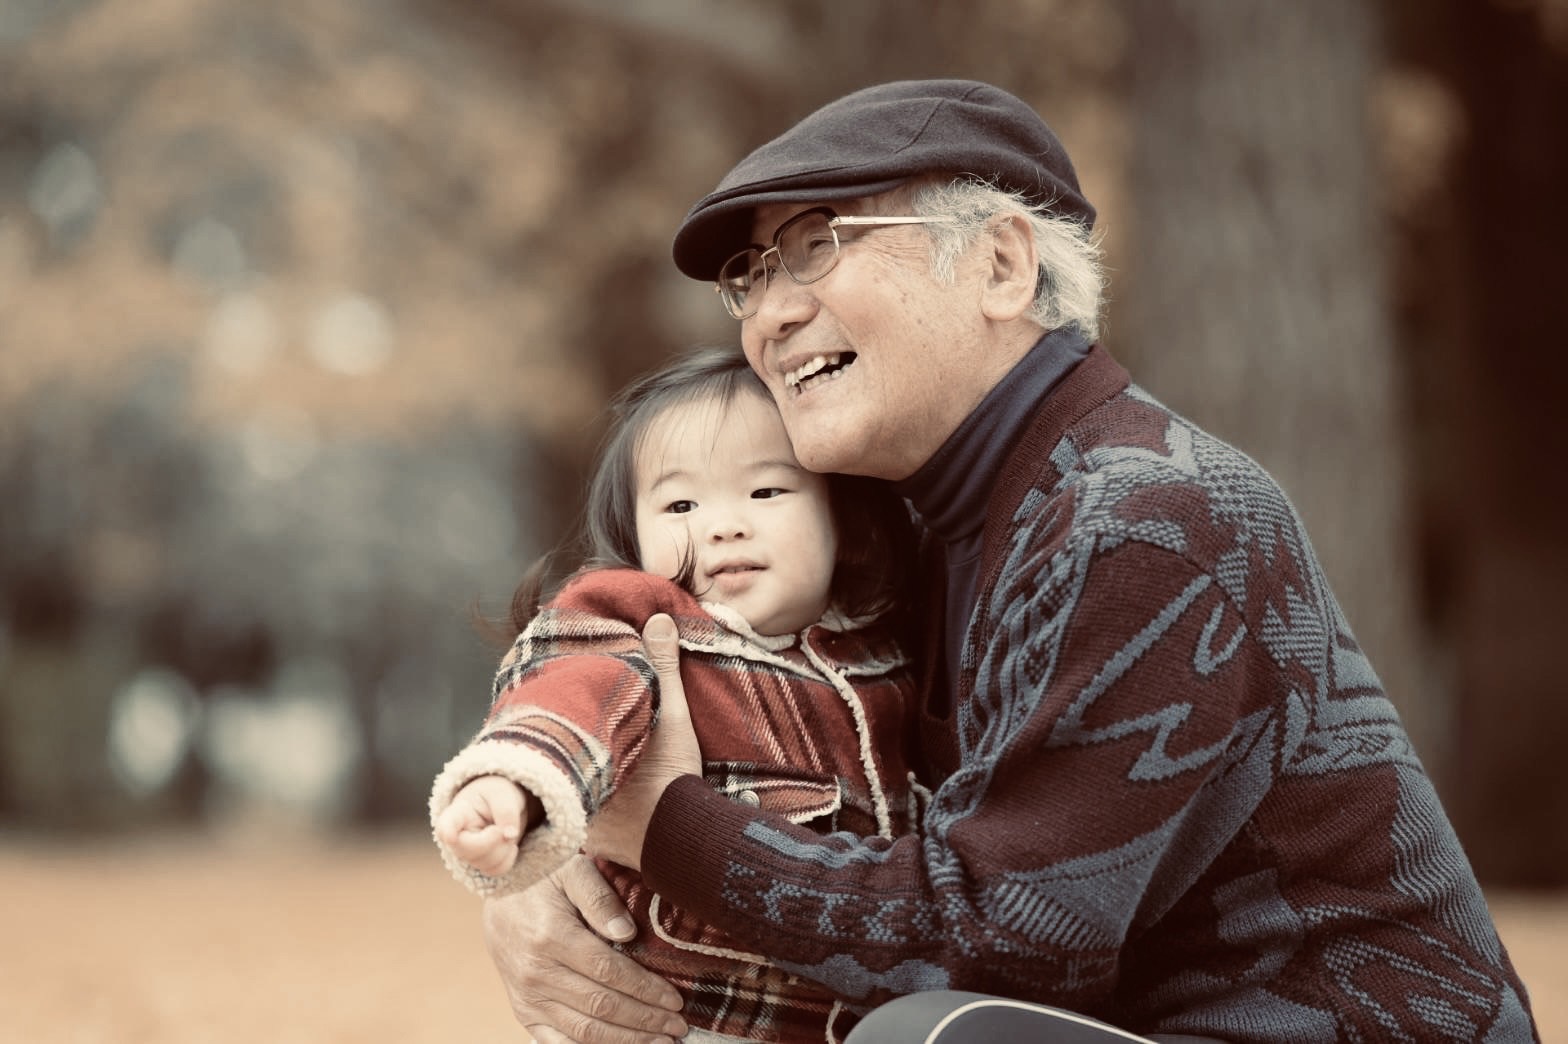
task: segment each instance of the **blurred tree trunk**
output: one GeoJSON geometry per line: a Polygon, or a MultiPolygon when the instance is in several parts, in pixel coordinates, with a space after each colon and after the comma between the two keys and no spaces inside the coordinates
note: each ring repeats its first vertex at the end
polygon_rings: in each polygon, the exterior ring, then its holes
{"type": "Polygon", "coordinates": [[[1568,884],[1568,783],[1558,762],[1561,739],[1568,731],[1568,685],[1556,656],[1564,638],[1560,594],[1568,584],[1568,543],[1563,540],[1564,463],[1568,440],[1556,407],[1568,374],[1561,341],[1568,319],[1563,253],[1568,237],[1568,138],[1561,129],[1568,106],[1568,55],[1560,6],[1471,0],[1434,6],[1417,0],[1391,0],[1391,42],[1406,77],[1441,104],[1455,140],[1450,153],[1432,157],[1431,193],[1406,207],[1400,226],[1402,319],[1410,358],[1421,374],[1418,418],[1426,447],[1422,489],[1430,599],[1458,678],[1454,775],[1465,784],[1452,795],[1457,825],[1484,880],[1515,885],[1568,884]]]}
{"type": "Polygon", "coordinates": [[[1367,108],[1380,51],[1374,9],[1359,0],[1328,0],[1312,4],[1233,4],[1215,0],[1128,0],[1130,196],[1135,208],[1125,246],[1127,277],[1116,277],[1110,342],[1131,362],[1136,379],[1169,404],[1257,459],[1280,481],[1299,511],[1352,627],[1400,710],[1426,763],[1440,778],[1450,709],[1447,695],[1433,684],[1418,638],[1400,398],[1367,108]]]}

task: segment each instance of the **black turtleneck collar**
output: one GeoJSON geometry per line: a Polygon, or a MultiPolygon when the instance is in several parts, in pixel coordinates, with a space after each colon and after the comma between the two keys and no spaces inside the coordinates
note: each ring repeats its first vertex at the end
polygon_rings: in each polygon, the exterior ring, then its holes
{"type": "Polygon", "coordinates": [[[942,669],[950,696],[960,693],[962,655],[979,591],[979,570],[988,502],[1011,448],[1024,433],[1054,386],[1087,355],[1091,347],[1073,326],[1048,333],[1007,373],[928,461],[910,477],[894,485],[897,492],[911,503],[929,529],[943,542],[946,571],[942,652],[942,669]]]}
{"type": "Polygon", "coordinates": [[[1074,326],[1046,333],[982,401],[928,461],[910,477],[894,485],[897,492],[911,502],[929,528],[946,543],[952,544],[978,534],[984,523],[986,505],[1008,451],[1056,383],[1087,355],[1090,347],[1074,326]]]}

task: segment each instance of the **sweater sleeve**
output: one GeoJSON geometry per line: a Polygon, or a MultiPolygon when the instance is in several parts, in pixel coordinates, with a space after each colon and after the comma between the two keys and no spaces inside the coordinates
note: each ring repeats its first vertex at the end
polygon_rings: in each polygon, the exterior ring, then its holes
{"type": "Polygon", "coordinates": [[[1011,585],[991,598],[992,639],[973,664],[978,690],[959,709],[960,767],[935,793],[920,835],[889,841],[836,834],[825,837],[723,800],[693,776],[669,787],[650,825],[641,867],[649,885],[794,970],[864,1003],[925,989],[949,988],[1001,993],[1092,1012],[1114,988],[1121,945],[1191,883],[1188,872],[1244,822],[1271,769],[1253,744],[1265,715],[1248,700],[1281,693],[1275,667],[1214,580],[1180,555],[1152,544],[1131,541],[1112,549],[1067,550],[1027,568],[1010,562],[1011,585]]]}
{"type": "Polygon", "coordinates": [[[505,877],[490,877],[465,864],[437,838],[444,861],[457,879],[479,894],[502,894],[527,887],[581,849],[589,821],[635,764],[656,717],[656,678],[641,643],[640,628],[650,614],[676,611],[676,588],[656,578],[627,570],[598,570],[582,573],[540,612],[511,648],[498,669],[490,712],[477,737],[444,766],[433,786],[429,808],[432,825],[463,785],[482,775],[498,775],[510,779],[539,798],[545,811],[545,821],[524,835],[516,864],[505,877]]]}

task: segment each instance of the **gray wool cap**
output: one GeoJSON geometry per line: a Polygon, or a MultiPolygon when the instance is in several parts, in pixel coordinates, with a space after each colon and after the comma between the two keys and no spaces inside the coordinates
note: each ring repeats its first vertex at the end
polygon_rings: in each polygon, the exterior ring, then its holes
{"type": "Polygon", "coordinates": [[[1052,213],[1093,225],[1095,210],[1082,195],[1068,152],[1033,108],[998,87],[968,80],[896,81],[863,89],[825,105],[743,159],[723,178],[715,190],[694,205],[676,232],[672,250],[678,270],[695,279],[713,280],[724,261],[750,243],[753,208],[777,202],[809,203],[858,198],[887,191],[918,175],[932,173],[970,174],[1026,196],[1030,201],[1052,213]]]}

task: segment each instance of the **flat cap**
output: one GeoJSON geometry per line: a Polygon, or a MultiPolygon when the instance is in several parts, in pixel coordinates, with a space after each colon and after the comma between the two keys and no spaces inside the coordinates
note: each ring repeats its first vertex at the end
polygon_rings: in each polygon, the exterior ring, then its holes
{"type": "Polygon", "coordinates": [[[751,242],[751,210],[762,204],[778,202],[812,203],[863,197],[890,190],[918,175],[932,173],[970,174],[1026,196],[1034,205],[1092,226],[1096,212],[1081,193],[1071,161],[1057,137],[1032,108],[1003,89],[975,81],[946,79],[892,82],[859,90],[824,106],[743,159],[721,181],[715,190],[694,205],[675,234],[673,253],[678,270],[696,279],[712,280],[725,260],[751,242]]]}

